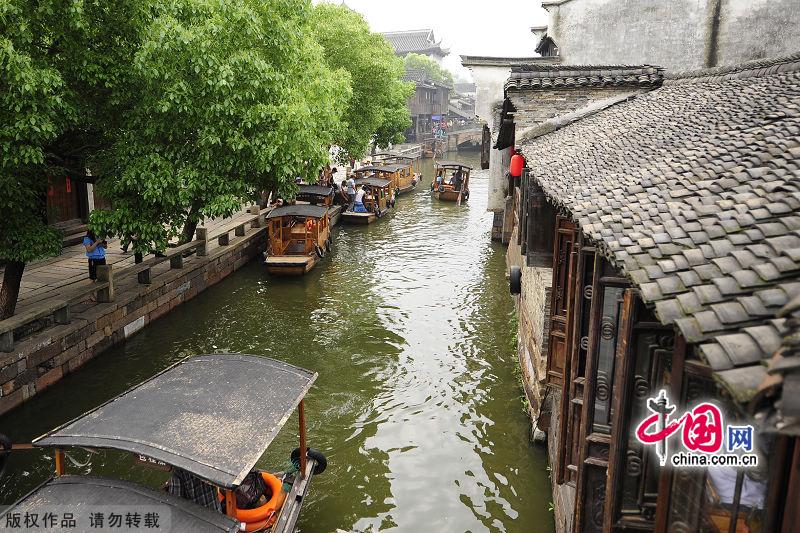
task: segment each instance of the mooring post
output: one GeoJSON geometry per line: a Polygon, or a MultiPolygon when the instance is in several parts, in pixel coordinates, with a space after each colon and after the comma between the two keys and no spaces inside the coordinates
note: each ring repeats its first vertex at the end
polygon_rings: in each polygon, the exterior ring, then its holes
{"type": "Polygon", "coordinates": [[[196,232],[197,240],[202,241],[198,246],[196,250],[196,254],[198,257],[207,256],[207,249],[208,229],[204,227],[197,227],[196,232]]]}
{"type": "Polygon", "coordinates": [[[257,217],[251,221],[251,228],[257,228],[261,227],[261,223],[260,208],[258,205],[254,205],[249,208],[249,213],[257,217]]]}
{"type": "Polygon", "coordinates": [[[53,314],[54,318],[54,323],[62,325],[69,324],[71,320],[70,306],[66,302],[65,305],[55,310],[53,314]]]}
{"type": "Polygon", "coordinates": [[[107,286],[97,291],[97,301],[103,303],[109,303],[114,301],[114,290],[113,269],[113,265],[99,265],[97,268],[97,278],[99,282],[106,282],[107,286]]]}

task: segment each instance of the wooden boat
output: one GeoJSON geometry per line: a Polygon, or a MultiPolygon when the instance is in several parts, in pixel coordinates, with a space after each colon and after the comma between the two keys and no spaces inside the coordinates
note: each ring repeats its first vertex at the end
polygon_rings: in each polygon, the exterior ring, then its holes
{"type": "Polygon", "coordinates": [[[393,180],[395,185],[396,192],[400,194],[411,191],[423,178],[421,173],[417,172],[415,166],[418,159],[399,152],[391,151],[376,152],[375,157],[380,164],[386,167],[392,167],[393,180]]]}
{"type": "Polygon", "coordinates": [[[438,161],[436,164],[436,169],[434,178],[431,183],[431,192],[437,199],[445,201],[454,201],[458,204],[469,199],[469,179],[472,168],[465,164],[454,161],[438,161]]]}
{"type": "Polygon", "coordinates": [[[356,185],[360,185],[368,187],[371,193],[370,197],[365,197],[364,204],[367,212],[361,213],[350,211],[345,211],[341,213],[341,218],[344,222],[354,224],[369,224],[389,213],[393,206],[393,201],[390,199],[392,195],[392,182],[388,179],[372,176],[368,176],[355,179],[356,185]]]}
{"type": "Polygon", "coordinates": [[[266,215],[268,238],[267,249],[264,254],[267,271],[272,274],[293,275],[302,275],[308,272],[331,250],[332,244],[330,232],[329,207],[324,205],[295,204],[275,208],[266,215]]]}
{"type": "Polygon", "coordinates": [[[333,205],[334,197],[334,192],[332,188],[318,185],[313,185],[303,184],[298,187],[298,192],[295,199],[300,202],[304,202],[316,205],[324,205],[328,206],[333,205]]]}
{"type": "Polygon", "coordinates": [[[237,354],[196,355],[183,360],[124,393],[33,441],[33,447],[50,448],[55,457],[55,476],[0,513],[0,523],[7,523],[5,517],[38,513],[39,518],[56,509],[69,509],[78,526],[73,531],[90,531],[90,515],[103,510],[107,526],[109,512],[134,511],[141,513],[156,512],[161,531],[223,532],[250,531],[293,532],[313,476],[323,472],[327,463],[323,455],[307,447],[303,398],[317,377],[316,373],[267,357],[237,354]],[[175,490],[166,491],[106,477],[67,475],[66,454],[72,449],[108,449],[128,453],[135,464],[173,472],[170,481],[179,480],[184,488],[189,484],[200,496],[175,490]],[[295,408],[299,413],[299,447],[291,454],[292,466],[276,474],[254,468],[295,408]],[[238,509],[237,489],[254,476],[261,476],[270,488],[262,494],[269,502],[253,509],[238,509]]]}
{"type": "Polygon", "coordinates": [[[306,203],[325,206],[328,208],[328,214],[329,218],[328,223],[329,227],[335,226],[338,222],[342,211],[344,207],[343,205],[336,205],[335,193],[332,188],[318,185],[299,185],[298,193],[295,200],[299,203],[306,203]]]}

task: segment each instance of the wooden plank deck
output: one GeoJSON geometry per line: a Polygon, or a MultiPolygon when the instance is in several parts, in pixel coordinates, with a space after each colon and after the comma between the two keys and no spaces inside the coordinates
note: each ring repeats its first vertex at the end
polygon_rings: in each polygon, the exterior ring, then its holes
{"type": "MultiPolygon", "coordinates": [[[[60,255],[27,264],[22,279],[16,313],[20,313],[45,300],[57,297],[66,290],[92,283],[88,278],[88,268],[83,245],[78,244],[62,248],[60,255]]],[[[120,239],[108,239],[109,246],[106,252],[107,264],[114,265],[116,271],[135,264],[133,251],[122,252],[120,239]]],[[[202,226],[208,227],[209,235],[214,235],[226,229],[233,231],[235,227],[252,218],[245,208],[230,217],[207,220],[202,226]]],[[[212,250],[218,247],[217,239],[209,239],[208,249],[212,250]]],[[[2,283],[2,268],[0,268],[0,286],[2,283]]],[[[169,262],[166,262],[165,269],[169,268],[169,262]]]]}

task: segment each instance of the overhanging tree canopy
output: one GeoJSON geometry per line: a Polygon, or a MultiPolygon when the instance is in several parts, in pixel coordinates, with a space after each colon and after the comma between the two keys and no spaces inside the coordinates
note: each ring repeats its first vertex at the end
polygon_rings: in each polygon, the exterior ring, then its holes
{"type": "Polygon", "coordinates": [[[352,89],[352,96],[346,104],[340,126],[337,131],[335,141],[348,154],[357,157],[363,156],[372,141],[377,138],[379,144],[402,141],[402,134],[411,124],[406,102],[413,92],[413,84],[402,81],[404,70],[402,60],[396,57],[391,46],[382,35],[371,32],[363,17],[345,6],[322,3],[313,7],[312,24],[315,38],[322,45],[327,65],[339,73],[349,73],[352,89]]]}

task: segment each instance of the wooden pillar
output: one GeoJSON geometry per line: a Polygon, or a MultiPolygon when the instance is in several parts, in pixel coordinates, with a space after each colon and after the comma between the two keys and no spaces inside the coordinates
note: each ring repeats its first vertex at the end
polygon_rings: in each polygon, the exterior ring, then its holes
{"type": "Polygon", "coordinates": [[[108,286],[97,291],[97,301],[103,303],[113,302],[115,297],[114,292],[113,267],[112,265],[99,265],[97,268],[97,278],[99,282],[107,282],[108,286]]]}
{"type": "Polygon", "coordinates": [[[304,405],[304,401],[301,400],[298,407],[300,438],[300,464],[301,478],[305,479],[306,475],[307,455],[306,432],[306,427],[304,405]]]}
{"type": "Polygon", "coordinates": [[[65,474],[65,467],[64,460],[65,458],[63,450],[59,449],[55,449],[55,472],[56,476],[60,476],[65,474]]]}
{"type": "Polygon", "coordinates": [[[235,519],[237,511],[236,500],[236,496],[234,490],[228,489],[225,491],[226,515],[235,519]]]}
{"type": "Polygon", "coordinates": [[[196,230],[196,234],[197,240],[201,241],[196,250],[197,257],[202,257],[207,255],[207,249],[208,229],[205,227],[197,227],[196,230]]]}

